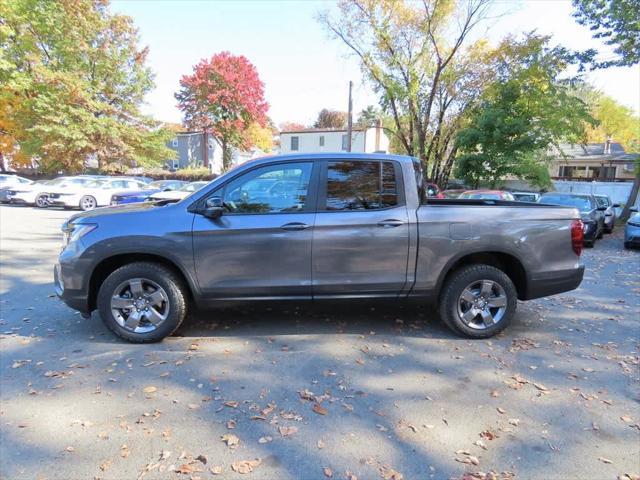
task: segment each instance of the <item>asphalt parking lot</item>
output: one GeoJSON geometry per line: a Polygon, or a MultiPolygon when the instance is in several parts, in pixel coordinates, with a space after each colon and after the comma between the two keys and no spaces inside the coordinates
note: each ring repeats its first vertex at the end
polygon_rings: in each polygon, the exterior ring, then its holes
{"type": "Polygon", "coordinates": [[[519,305],[516,324],[496,338],[476,342],[458,338],[441,326],[430,309],[412,305],[374,304],[244,306],[197,313],[174,336],[156,345],[130,345],[113,337],[95,313],[86,321],[54,297],[52,271],[61,243],[60,224],[71,212],[0,206],[0,479],[201,479],[218,478],[293,479],[447,479],[451,478],[542,479],[628,479],[640,474],[640,251],[623,251],[621,228],[584,253],[587,274],[580,290],[519,305]]]}

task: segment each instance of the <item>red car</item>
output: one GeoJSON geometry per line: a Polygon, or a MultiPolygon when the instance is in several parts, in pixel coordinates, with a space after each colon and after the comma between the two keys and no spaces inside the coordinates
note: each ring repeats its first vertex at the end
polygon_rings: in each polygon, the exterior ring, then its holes
{"type": "Polygon", "coordinates": [[[511,193],[506,191],[496,190],[469,190],[462,193],[458,198],[461,199],[478,199],[499,200],[503,200],[514,201],[515,199],[511,193]]]}

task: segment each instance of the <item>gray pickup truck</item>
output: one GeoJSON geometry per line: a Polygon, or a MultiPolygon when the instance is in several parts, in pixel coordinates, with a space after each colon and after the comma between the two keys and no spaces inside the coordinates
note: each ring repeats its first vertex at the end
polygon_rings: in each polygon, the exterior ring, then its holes
{"type": "Polygon", "coordinates": [[[96,308],[106,325],[117,335],[132,342],[155,342],[174,332],[184,320],[191,304],[204,308],[231,301],[277,300],[314,300],[362,298],[415,299],[438,304],[441,317],[453,331],[471,338],[490,337],[505,328],[514,316],[518,299],[525,300],[577,289],[585,272],[580,260],[584,230],[577,209],[519,202],[484,200],[427,199],[424,194],[422,166],[416,158],[390,155],[341,153],[276,156],[252,160],[236,168],[177,203],[160,202],[108,207],[74,215],[63,226],[65,243],[54,272],[57,293],[67,304],[87,317],[96,308]]]}

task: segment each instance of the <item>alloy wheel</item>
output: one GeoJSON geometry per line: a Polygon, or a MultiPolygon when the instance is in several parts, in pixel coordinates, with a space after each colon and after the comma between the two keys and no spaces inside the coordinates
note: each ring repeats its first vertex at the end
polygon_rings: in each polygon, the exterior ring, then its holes
{"type": "Polygon", "coordinates": [[[110,303],[111,311],[113,316],[120,326],[134,333],[146,333],[156,330],[160,324],[166,320],[169,314],[170,306],[168,295],[160,285],[146,278],[134,278],[122,282],[114,291],[110,303]]]}
{"type": "Polygon", "coordinates": [[[465,325],[475,329],[482,330],[489,328],[501,321],[507,309],[508,302],[505,290],[500,284],[494,281],[485,279],[474,281],[465,288],[460,295],[458,301],[457,312],[459,317],[465,325]]]}

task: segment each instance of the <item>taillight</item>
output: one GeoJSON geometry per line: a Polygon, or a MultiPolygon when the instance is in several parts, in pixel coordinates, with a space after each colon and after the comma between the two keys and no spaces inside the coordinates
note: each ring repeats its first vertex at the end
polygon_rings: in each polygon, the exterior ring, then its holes
{"type": "Polygon", "coordinates": [[[573,250],[578,256],[581,254],[583,247],[584,234],[583,227],[583,222],[578,219],[572,221],[571,228],[571,242],[573,250]]]}

